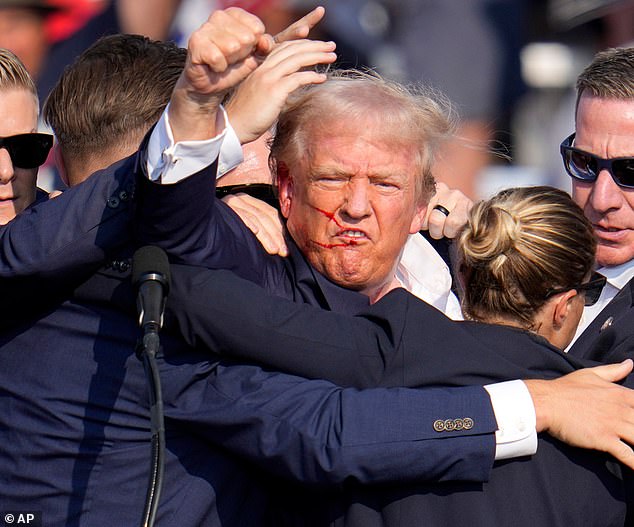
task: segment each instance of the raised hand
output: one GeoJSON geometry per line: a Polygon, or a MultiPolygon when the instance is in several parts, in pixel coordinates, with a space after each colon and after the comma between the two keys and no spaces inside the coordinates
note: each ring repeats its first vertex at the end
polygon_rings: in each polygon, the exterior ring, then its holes
{"type": "Polygon", "coordinates": [[[207,20],[191,37],[188,44],[188,55],[185,67],[176,85],[170,103],[169,114],[170,124],[175,141],[207,139],[216,135],[216,118],[219,105],[228,91],[250,74],[273,48],[274,44],[272,37],[265,34],[265,29],[259,18],[241,9],[230,8],[225,10],[214,11],[207,20]]]}
{"type": "Polygon", "coordinates": [[[253,141],[272,126],[277,119],[290,93],[303,85],[323,83],[327,75],[308,69],[318,64],[330,64],[336,60],[335,43],[309,40],[296,40],[279,44],[267,57],[264,61],[239,87],[227,105],[227,111],[232,125],[242,143],[253,141]]]}

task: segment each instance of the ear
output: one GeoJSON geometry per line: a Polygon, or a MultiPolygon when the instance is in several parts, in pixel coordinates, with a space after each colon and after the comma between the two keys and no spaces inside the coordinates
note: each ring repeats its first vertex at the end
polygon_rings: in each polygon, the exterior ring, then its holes
{"type": "Polygon", "coordinates": [[[570,316],[572,309],[572,300],[578,295],[577,291],[573,289],[559,295],[554,298],[555,303],[553,311],[553,328],[559,328],[563,326],[566,320],[570,316]]]}
{"type": "Polygon", "coordinates": [[[424,221],[426,217],[428,206],[426,205],[418,205],[411,223],[409,231],[410,234],[414,234],[418,232],[422,229],[424,221]]]}
{"type": "Polygon", "coordinates": [[[277,165],[276,172],[280,210],[284,218],[288,218],[290,213],[292,201],[294,196],[293,182],[286,164],[282,162],[278,162],[277,165]]]}
{"type": "Polygon", "coordinates": [[[58,143],[56,142],[53,147],[54,162],[58,170],[60,176],[65,185],[69,187],[68,177],[66,168],[62,153],[58,143]]]}

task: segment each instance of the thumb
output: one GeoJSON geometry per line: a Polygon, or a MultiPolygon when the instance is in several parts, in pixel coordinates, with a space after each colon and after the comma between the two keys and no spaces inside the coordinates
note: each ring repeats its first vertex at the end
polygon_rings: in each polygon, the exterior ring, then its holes
{"type": "Polygon", "coordinates": [[[273,37],[269,34],[264,34],[258,38],[255,49],[255,55],[260,62],[272,51],[275,46],[275,42],[273,37]]]}
{"type": "Polygon", "coordinates": [[[601,378],[610,382],[615,382],[620,380],[627,376],[632,371],[634,364],[632,359],[626,359],[620,363],[597,366],[589,369],[601,378]]]}

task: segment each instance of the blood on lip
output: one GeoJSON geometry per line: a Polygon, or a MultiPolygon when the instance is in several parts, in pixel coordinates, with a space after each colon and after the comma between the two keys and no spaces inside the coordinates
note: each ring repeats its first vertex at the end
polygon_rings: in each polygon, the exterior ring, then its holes
{"type": "Polygon", "coordinates": [[[326,244],[318,242],[313,240],[313,243],[321,247],[328,249],[330,249],[338,247],[344,247],[353,246],[357,245],[357,242],[353,240],[346,242],[334,244],[326,244]]]}
{"type": "MultiPolygon", "coordinates": [[[[334,244],[327,244],[312,240],[314,244],[327,249],[330,249],[338,247],[342,247],[355,246],[358,242],[355,240],[347,240],[343,242],[334,244]]],[[[340,229],[344,229],[342,225],[338,222],[334,216],[334,213],[329,212],[319,208],[313,206],[314,209],[322,214],[335,223],[340,229]]]]}

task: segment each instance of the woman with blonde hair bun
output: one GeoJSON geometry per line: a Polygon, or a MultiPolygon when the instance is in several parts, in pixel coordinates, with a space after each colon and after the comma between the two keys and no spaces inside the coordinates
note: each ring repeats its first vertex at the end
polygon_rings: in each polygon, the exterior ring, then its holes
{"type": "Polygon", "coordinates": [[[593,274],[591,279],[596,244],[591,225],[581,210],[565,192],[551,187],[539,186],[504,190],[489,200],[476,204],[470,214],[469,220],[458,239],[457,247],[463,312],[467,319],[518,327],[540,334],[555,346],[562,348],[568,345],[573,337],[584,307],[596,303],[606,279],[593,274]]]}

